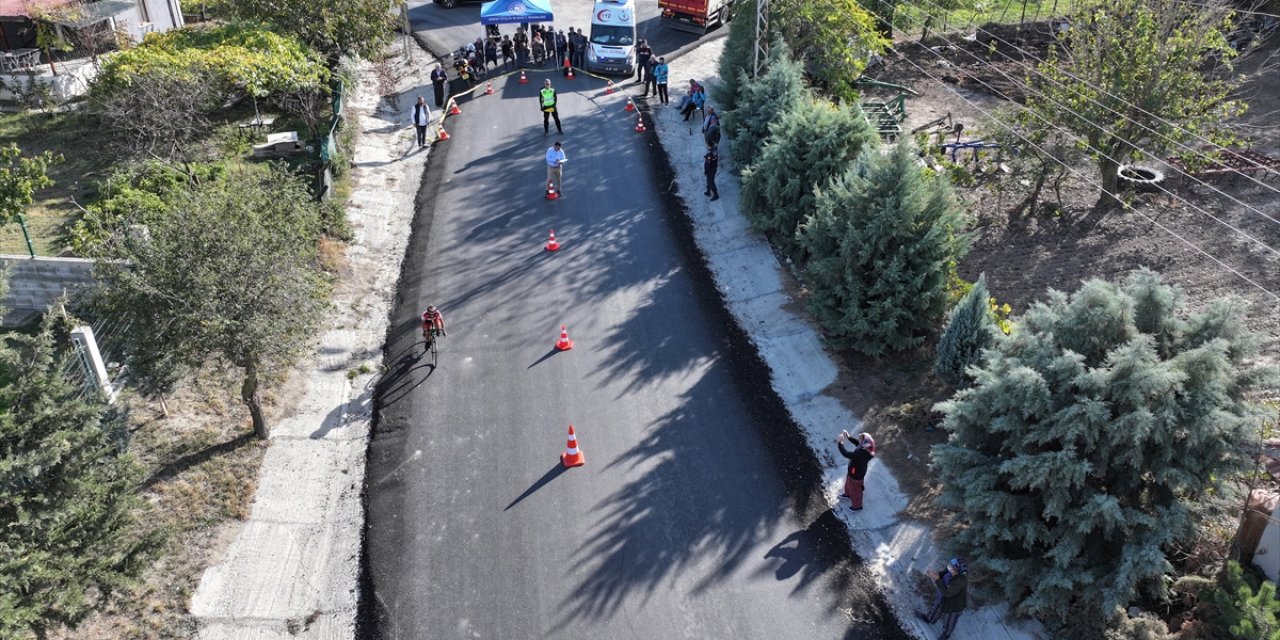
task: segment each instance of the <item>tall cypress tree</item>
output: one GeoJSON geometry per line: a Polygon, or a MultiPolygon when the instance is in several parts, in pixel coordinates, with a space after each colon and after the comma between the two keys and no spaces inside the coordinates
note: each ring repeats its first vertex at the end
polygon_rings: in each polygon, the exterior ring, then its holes
{"type": "Polygon", "coordinates": [[[1245,462],[1242,447],[1251,437],[1252,409],[1244,398],[1275,372],[1250,360],[1257,341],[1244,330],[1239,305],[1220,300],[1201,312],[1186,313],[1180,293],[1149,270],[1140,270],[1120,285],[1091,280],[1070,296],[1056,291],[1024,313],[1011,337],[999,336],[977,371],[974,384],[939,406],[950,441],[932,448],[932,466],[943,486],[940,505],[958,511],[964,525],[952,541],[956,549],[999,578],[988,583],[1006,600],[1049,623],[1076,626],[1070,637],[1096,637],[1099,631],[1078,628],[1091,621],[1108,621],[1141,587],[1159,595],[1164,589],[1163,575],[1172,570],[1164,552],[1173,543],[1193,535],[1197,525],[1189,504],[1212,490],[1245,462]]]}
{"type": "Polygon", "coordinates": [[[950,312],[947,325],[938,343],[935,371],[940,378],[952,386],[963,386],[967,381],[965,372],[968,367],[979,362],[983,350],[991,345],[997,330],[990,311],[989,294],[983,273],[970,290],[950,312]]]}
{"type": "Polygon", "coordinates": [[[834,346],[874,355],[916,347],[937,327],[946,309],[948,276],[966,247],[958,232],[962,217],[948,185],[940,176],[926,175],[908,144],[904,142],[885,155],[876,148],[867,149],[853,166],[818,192],[814,213],[799,229],[799,245],[812,256],[805,272],[814,292],[808,303],[834,346]]]}
{"type": "Polygon", "coordinates": [[[770,128],[784,112],[806,97],[807,91],[804,80],[802,65],[793,59],[784,41],[778,40],[771,46],[768,70],[758,78],[749,81],[739,90],[737,101],[733,108],[721,115],[725,132],[730,138],[731,158],[740,169],[750,165],[769,134],[770,128]]]}
{"type": "Polygon", "coordinates": [[[96,401],[86,399],[64,378],[52,322],[47,319],[36,336],[13,338],[14,344],[0,344],[0,367],[11,379],[0,388],[0,637],[44,637],[49,630],[76,625],[140,573],[155,536],[139,533],[134,514],[140,503],[136,493],[142,469],[123,449],[124,425],[96,401]]]}
{"type": "Polygon", "coordinates": [[[866,119],[859,106],[837,105],[815,97],[809,97],[801,100],[782,114],[770,131],[769,139],[750,168],[743,173],[743,200],[745,212],[755,227],[765,232],[778,247],[791,254],[800,248],[795,234],[802,220],[814,210],[815,202],[814,188],[824,184],[847,169],[865,147],[879,146],[879,138],[866,119]]]}
{"type": "Polygon", "coordinates": [[[754,66],[756,0],[739,0],[735,6],[735,13],[738,18],[730,22],[728,36],[718,64],[719,83],[712,88],[712,94],[722,115],[735,109],[740,91],[750,80],[750,71],[754,66]]]}

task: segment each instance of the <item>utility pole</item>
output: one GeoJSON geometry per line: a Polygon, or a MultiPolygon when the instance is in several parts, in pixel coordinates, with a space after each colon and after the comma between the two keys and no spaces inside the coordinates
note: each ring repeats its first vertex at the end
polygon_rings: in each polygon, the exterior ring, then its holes
{"type": "Polygon", "coordinates": [[[768,15],[769,11],[768,0],[757,0],[754,55],[753,62],[753,78],[758,77],[761,71],[762,64],[767,62],[769,51],[769,32],[768,15]]]}

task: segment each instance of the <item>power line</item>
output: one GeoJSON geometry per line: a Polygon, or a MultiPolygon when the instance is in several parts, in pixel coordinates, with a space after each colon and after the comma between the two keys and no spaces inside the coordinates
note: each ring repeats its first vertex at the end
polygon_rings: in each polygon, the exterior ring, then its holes
{"type": "MultiPolygon", "coordinates": [[[[941,84],[948,90],[969,104],[993,122],[1007,129],[1010,133],[1062,166],[1068,171],[1079,177],[1083,177],[1080,173],[1045,150],[984,109],[908,58],[899,54],[899,58],[905,61],[927,77],[941,84]]],[[[1131,207],[1125,207],[1130,211],[1144,218],[1159,228],[1232,273],[1238,277],[1276,300],[1280,302],[1280,295],[1269,290],[1225,263],[1221,260],[1157,221],[1138,209],[1131,207]]],[[[1113,197],[1117,195],[1109,193],[1113,197]]]]}
{"type": "MultiPolygon", "coordinates": [[[[1063,70],[1064,75],[1121,103],[1173,128],[1188,134],[1193,138],[1218,150],[1231,153],[1230,150],[1176,123],[1152,113],[1111,93],[1105,89],[1063,70]]],[[[1167,135],[1156,131],[1142,123],[1103,104],[1095,99],[1076,93],[1081,96],[1116,115],[1181,148],[1194,153],[1197,151],[1167,135]]],[[[1038,62],[1044,61],[1029,51],[1005,40],[992,32],[978,27],[974,31],[981,32],[1038,62]]],[[[994,51],[1005,58],[1054,83],[1069,89],[1067,85],[1047,76],[1034,67],[1026,64],[1000,51],[997,46],[994,51]]],[[[1269,185],[1249,174],[1234,169],[1230,172],[1242,176],[1262,187],[1280,194],[1280,189],[1269,185]]],[[[1215,191],[1222,192],[1183,170],[1172,167],[1180,173],[1215,191]]],[[[1240,158],[1257,169],[1267,170],[1268,168],[1248,158],[1240,158]]],[[[1271,218],[1237,200],[1238,203],[1259,213],[1273,222],[1280,224],[1280,220],[1271,218]]],[[[1134,145],[1133,146],[1152,158],[1156,158],[1155,154],[1134,145]]],[[[946,9],[929,0],[923,0],[929,4],[945,12],[946,9]]],[[[1207,7],[1212,5],[1174,2],[1178,4],[1188,4],[1207,7]]],[[[924,14],[936,19],[937,15],[926,11],[924,14]]],[[[974,56],[980,62],[994,67],[989,61],[983,61],[974,56]]],[[[974,22],[971,18],[970,25],[974,22]]],[[[1129,144],[1133,144],[1129,141],[1125,140],[1129,144]]]]}
{"type": "MultiPolygon", "coordinates": [[[[905,56],[899,54],[900,58],[917,69],[920,73],[941,84],[948,90],[977,110],[993,122],[1006,129],[1013,135],[1078,177],[1085,178],[1083,175],[1021,134],[1005,123],[961,94],[905,56]]],[[[1280,295],[1272,292],[1184,237],[1170,229],[1136,208],[1127,205],[1126,208],[1147,220],[1156,227],[1167,233],[1211,260],[1220,266],[1269,296],[1280,302],[1280,295]]],[[[1118,200],[1118,194],[1111,193],[1103,189],[1104,193],[1118,200]]],[[[929,51],[945,62],[945,58],[931,50],[929,51]]],[[[1198,207],[1187,203],[1191,207],[1212,216],[1198,207]]],[[[883,19],[883,17],[868,10],[868,14],[883,19]]],[[[989,89],[998,94],[997,90],[983,83],[989,89]]],[[[828,7],[834,9],[828,0],[828,7]]],[[[1261,243],[1269,249],[1269,245],[1261,243]]],[[[1063,132],[1070,136],[1069,132],[1063,132]]]]}
{"type": "MultiPolygon", "coordinates": [[[[1156,188],[1174,198],[1180,202],[1196,210],[1238,234],[1258,244],[1275,255],[1280,256],[1280,251],[1274,248],[1265,242],[1251,235],[1163,187],[1155,184],[1156,188]]],[[[1031,110],[1024,111],[1047,125],[1056,129],[1076,140],[1089,149],[1113,162],[1120,163],[1080,138],[1031,110]]],[[[979,79],[974,79],[980,84],[987,88],[1000,97],[1013,103],[1009,96],[979,79]]],[[[1085,119],[1089,124],[1101,131],[1109,133],[1106,129],[1095,122],[1085,119]]],[[[992,65],[992,68],[1009,80],[1016,82],[1011,76],[992,65]]],[[[980,60],[977,56],[961,47],[957,47],[976,60],[980,60]]],[[[931,53],[940,59],[945,60],[940,54],[926,47],[931,53]]],[[[1061,108],[1063,104],[1050,100],[1054,104],[1061,108]]],[[[1123,141],[1137,148],[1131,141],[1123,141]]],[[[1270,218],[1258,210],[1259,215],[1270,218]]],[[[870,11],[873,16],[878,15],[870,11]]]]}

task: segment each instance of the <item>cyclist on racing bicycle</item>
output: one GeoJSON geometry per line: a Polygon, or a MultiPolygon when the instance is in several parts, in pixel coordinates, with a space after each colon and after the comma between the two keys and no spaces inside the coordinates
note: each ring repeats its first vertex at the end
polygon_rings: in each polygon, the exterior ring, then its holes
{"type": "Polygon", "coordinates": [[[445,329],[445,320],[439,310],[433,305],[429,305],[422,315],[422,329],[424,338],[429,338],[429,332],[433,330],[437,332],[442,336],[447,336],[445,329]]]}

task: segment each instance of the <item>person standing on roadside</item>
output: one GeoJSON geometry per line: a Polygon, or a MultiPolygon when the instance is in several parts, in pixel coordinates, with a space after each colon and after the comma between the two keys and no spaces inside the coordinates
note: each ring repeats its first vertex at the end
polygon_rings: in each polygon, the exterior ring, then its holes
{"type": "Polygon", "coordinates": [[[704,172],[706,179],[706,188],[703,195],[711,196],[709,201],[714,201],[719,199],[718,189],[714,179],[718,168],[719,157],[717,148],[713,145],[708,145],[708,149],[704,157],[704,172]]]}
{"type": "Polygon", "coordinates": [[[637,59],[636,69],[637,69],[636,84],[642,84],[646,83],[646,75],[649,70],[649,62],[652,56],[652,49],[648,44],[646,39],[640,39],[635,51],[637,59]]]}
{"type": "Polygon", "coordinates": [[[444,104],[446,83],[448,82],[447,74],[444,69],[442,64],[437,64],[435,69],[431,72],[430,79],[432,84],[435,103],[438,108],[443,108],[444,104]]]}
{"type": "Polygon", "coordinates": [[[669,100],[667,90],[668,84],[669,68],[664,57],[658,57],[658,63],[653,70],[656,86],[657,93],[660,103],[664,105],[669,104],[669,100]]]}
{"type": "Polygon", "coordinates": [[[497,44],[494,39],[488,39],[485,44],[485,62],[484,66],[486,71],[490,65],[496,66],[498,62],[498,53],[497,44]]]}
{"type": "Polygon", "coordinates": [[[655,75],[654,71],[658,63],[658,58],[651,55],[647,63],[646,75],[643,96],[647,97],[650,93],[657,94],[655,75]]]}
{"type": "Polygon", "coordinates": [[[558,134],[563,134],[561,123],[560,119],[558,115],[557,102],[558,97],[550,79],[545,79],[543,88],[539,92],[540,109],[543,113],[544,129],[544,136],[549,135],[549,119],[554,118],[557,128],[558,134]]]}
{"type": "Polygon", "coordinates": [[[857,447],[852,451],[847,451],[845,447],[845,440],[855,440],[847,431],[842,431],[837,440],[838,448],[842,456],[849,460],[844,487],[844,492],[851,502],[850,509],[856,512],[863,509],[863,496],[865,488],[865,477],[871,460],[875,455],[875,443],[870,434],[864,433],[857,434],[857,447]]]}
{"type": "Polygon", "coordinates": [[[426,133],[431,120],[431,112],[426,102],[424,96],[418,96],[411,116],[412,122],[416,130],[418,147],[426,147],[426,133]]]}
{"type": "Polygon", "coordinates": [[[566,39],[568,56],[571,65],[573,65],[577,58],[577,53],[578,45],[577,36],[573,27],[569,27],[569,32],[566,39]]]}
{"type": "Polygon", "coordinates": [[[720,121],[715,109],[712,105],[708,104],[705,107],[705,115],[702,130],[706,144],[713,147],[718,146],[721,137],[720,128],[720,121]]]}
{"type": "Polygon", "coordinates": [[[505,69],[509,65],[514,65],[514,46],[509,35],[504,35],[502,40],[501,47],[503,66],[505,69]]]}
{"type": "Polygon", "coordinates": [[[562,180],[562,168],[567,159],[560,141],[555,141],[553,146],[548,148],[545,157],[545,161],[547,165],[547,180],[549,185],[553,184],[558,192],[563,195],[564,190],[562,180]]]}
{"type": "Polygon", "coordinates": [[[568,41],[563,29],[559,29],[554,36],[555,47],[556,51],[555,66],[562,66],[568,55],[568,41]]]}
{"type": "Polygon", "coordinates": [[[574,57],[572,62],[574,67],[580,68],[584,68],[585,55],[588,44],[587,38],[580,28],[577,32],[577,46],[574,57]]]}
{"type": "Polygon", "coordinates": [[[959,618],[967,606],[967,568],[962,558],[952,558],[944,571],[928,571],[927,575],[933,580],[936,592],[933,606],[928,613],[915,612],[917,616],[928,624],[935,624],[940,617],[944,620],[943,631],[938,640],[949,640],[956,627],[959,618]]]}
{"type": "Polygon", "coordinates": [[[516,56],[516,63],[519,68],[526,68],[529,55],[529,36],[525,32],[524,27],[519,27],[513,39],[516,56]]]}

